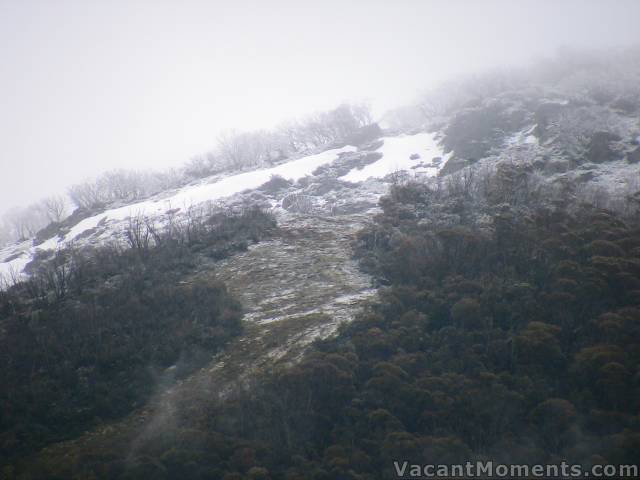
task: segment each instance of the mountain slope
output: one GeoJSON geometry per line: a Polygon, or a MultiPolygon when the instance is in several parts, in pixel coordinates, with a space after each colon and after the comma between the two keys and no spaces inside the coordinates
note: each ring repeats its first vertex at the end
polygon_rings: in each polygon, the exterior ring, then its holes
{"type": "Polygon", "coordinates": [[[215,265],[214,269],[202,268],[183,282],[206,281],[211,277],[225,282],[245,308],[245,328],[242,336],[228,344],[225,350],[199,371],[175,383],[171,381],[171,368],[158,383],[158,391],[149,404],[118,422],[100,426],[72,441],[54,445],[43,450],[37,457],[37,462],[56,462],[61,476],[68,475],[77,456],[84,451],[117,451],[124,456],[136,454],[148,437],[155,438],[178,421],[178,417],[194,415],[216,398],[223,399],[239,387],[255,381],[258,376],[278,363],[296,361],[312,341],[332,334],[340,323],[351,321],[359,309],[376,296],[369,276],[361,272],[352,257],[351,245],[355,232],[364,227],[370,218],[365,213],[323,218],[297,214],[285,214],[280,219],[279,232],[275,238],[252,246],[247,252],[235,255],[215,265]]]}
{"type": "Polygon", "coordinates": [[[636,441],[636,361],[637,221],[640,210],[640,97],[634,82],[612,83],[610,78],[596,88],[578,88],[573,73],[556,78],[547,73],[534,82],[515,78],[507,82],[475,83],[458,91],[452,104],[412,117],[410,124],[354,145],[341,146],[264,169],[207,178],[177,191],[164,192],[144,202],[93,212],[37,245],[31,240],[0,250],[0,266],[7,272],[23,268],[28,276],[55,257],[55,249],[72,243],[82,249],[110,242],[126,243],[133,226],[147,223],[160,230],[186,224],[213,211],[244,212],[256,206],[273,213],[280,228],[271,237],[244,249],[202,256],[179,281],[185,287],[222,281],[243,307],[243,333],[193,373],[180,375],[180,360],[159,373],[152,399],[120,420],[106,422],[69,441],[48,446],[27,461],[61,477],[92,475],[107,478],[182,478],[189,472],[198,478],[267,478],[261,466],[267,463],[275,478],[309,478],[305,470],[314,467],[312,478],[372,479],[389,473],[390,458],[420,456],[462,461],[511,452],[521,460],[556,461],[561,455],[586,462],[632,458],[636,441]],[[599,443],[604,437],[617,445],[609,450],[599,443]],[[351,324],[333,337],[340,323],[351,324]],[[200,457],[187,459],[191,446],[200,457]],[[566,418],[555,431],[554,421],[566,418]]]}

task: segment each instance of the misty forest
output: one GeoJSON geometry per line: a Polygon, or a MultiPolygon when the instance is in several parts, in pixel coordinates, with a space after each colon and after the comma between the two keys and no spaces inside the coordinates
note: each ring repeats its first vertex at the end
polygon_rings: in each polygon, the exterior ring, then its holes
{"type": "MultiPolygon", "coordinates": [[[[138,165],[97,168],[91,177],[72,177],[65,187],[0,206],[0,480],[104,480],[366,480],[399,478],[393,462],[448,465],[490,460],[502,464],[577,464],[586,471],[596,465],[636,465],[640,454],[640,43],[617,46],[563,47],[510,68],[486,68],[428,83],[409,100],[380,109],[369,99],[346,100],[258,127],[220,129],[208,150],[167,168],[138,165]]],[[[8,156],[0,159],[0,188],[19,182],[29,191],[29,180],[13,176],[8,156]]]]}

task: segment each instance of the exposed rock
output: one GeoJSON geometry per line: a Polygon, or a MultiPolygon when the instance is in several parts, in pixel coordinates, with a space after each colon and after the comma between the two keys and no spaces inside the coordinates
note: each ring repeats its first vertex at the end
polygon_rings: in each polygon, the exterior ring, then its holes
{"type": "Polygon", "coordinates": [[[349,173],[352,169],[356,168],[360,169],[382,158],[382,154],[380,152],[372,151],[360,151],[341,154],[338,159],[331,163],[321,166],[312,173],[316,176],[325,175],[336,177],[340,177],[349,173]]]}

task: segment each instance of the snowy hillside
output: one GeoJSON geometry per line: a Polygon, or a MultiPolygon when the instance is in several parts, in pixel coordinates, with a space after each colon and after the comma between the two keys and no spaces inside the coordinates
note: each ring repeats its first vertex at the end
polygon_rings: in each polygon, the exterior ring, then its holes
{"type": "Polygon", "coordinates": [[[191,210],[215,205],[234,206],[246,196],[257,201],[265,208],[282,209],[284,198],[313,197],[308,201],[325,208],[318,213],[330,214],[334,192],[352,188],[352,184],[369,180],[376,185],[361,192],[357,189],[348,193],[348,202],[357,202],[361,199],[368,199],[368,207],[374,207],[378,199],[386,190],[385,184],[375,182],[396,171],[403,170],[422,176],[435,176],[444,163],[442,150],[433,133],[420,133],[415,135],[401,135],[382,138],[377,144],[360,148],[350,145],[299,158],[270,168],[264,168],[227,176],[206,178],[194,184],[172,191],[163,192],[147,200],[103,211],[81,220],[67,231],[51,237],[36,246],[31,239],[0,249],[0,274],[7,275],[21,274],[37,253],[53,251],[73,243],[77,246],[92,245],[120,238],[124,227],[132,217],[145,217],[162,224],[170,216],[180,216],[191,210]],[[281,177],[288,182],[289,188],[271,193],[260,193],[260,188],[274,177],[281,177]],[[334,184],[320,193],[312,194],[313,187],[331,180],[334,184]]]}
{"type": "Polygon", "coordinates": [[[430,446],[439,441],[445,453],[465,451],[480,459],[490,445],[499,456],[517,439],[522,457],[549,449],[547,424],[538,419],[568,417],[587,432],[574,438],[573,429],[552,433],[572,448],[549,453],[548,462],[556,458],[604,458],[622,431],[636,433],[637,321],[640,304],[640,92],[633,81],[604,94],[549,79],[543,86],[516,79],[501,83],[490,79],[460,87],[448,100],[430,99],[384,129],[366,117],[342,133],[340,115],[326,117],[327,136],[310,143],[317,131],[316,120],[306,123],[297,148],[266,141],[259,132],[234,146],[264,146],[238,161],[238,151],[199,158],[178,181],[141,189],[125,175],[100,177],[68,191],[77,208],[71,215],[29,232],[30,238],[0,249],[0,310],[8,313],[2,323],[5,405],[9,430],[0,440],[30,467],[54,473],[40,478],[245,478],[235,471],[246,456],[246,478],[309,478],[280,460],[283,442],[301,459],[330,469],[312,478],[378,478],[357,457],[385,458],[395,443],[430,446]],[[363,475],[349,476],[334,469],[354,444],[354,468],[364,467],[363,475]],[[205,452],[197,461],[216,468],[195,476],[190,454],[194,448],[205,452]],[[135,476],[84,476],[96,465],[135,476]],[[601,426],[625,412],[615,431],[599,432],[601,426]],[[458,420],[477,410],[468,432],[458,420]],[[260,449],[270,449],[270,459],[255,459],[260,449]],[[486,441],[476,432],[496,433],[486,441]],[[171,469],[182,462],[185,474],[171,469]],[[507,404],[509,422],[501,422],[507,404]]]}
{"type": "Polygon", "coordinates": [[[456,111],[437,131],[383,136],[374,142],[358,146],[349,145],[294,159],[269,168],[262,168],[235,174],[212,176],[178,189],[161,192],[146,200],[104,210],[82,219],[70,227],[38,243],[33,238],[0,249],[0,275],[7,277],[23,275],[35,256],[46,257],[46,253],[73,244],[81,247],[122,239],[122,233],[131,218],[142,217],[162,225],[213,207],[242,208],[255,205],[278,212],[297,211],[319,215],[365,211],[376,206],[378,200],[387,190],[391,174],[405,171],[405,178],[414,178],[421,181],[438,176],[461,175],[465,169],[480,172],[491,170],[502,163],[514,163],[536,172],[540,180],[563,189],[569,183],[576,192],[591,198],[605,193],[615,200],[633,194],[640,186],[640,163],[638,159],[640,129],[635,115],[597,106],[588,107],[565,99],[532,98],[522,99],[519,93],[498,100],[488,99],[476,106],[456,111]],[[614,132],[609,136],[601,131],[606,127],[614,132]]]}

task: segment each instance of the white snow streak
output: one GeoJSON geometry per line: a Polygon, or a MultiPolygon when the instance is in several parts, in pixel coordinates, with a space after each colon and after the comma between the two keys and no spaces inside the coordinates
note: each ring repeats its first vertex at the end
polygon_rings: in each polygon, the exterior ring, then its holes
{"type": "MultiPolygon", "coordinates": [[[[204,202],[216,200],[230,196],[248,189],[255,189],[269,180],[273,174],[294,181],[312,173],[317,168],[336,159],[340,153],[356,151],[356,146],[346,146],[338,149],[333,149],[298,159],[273,167],[251,171],[229,176],[212,183],[193,185],[181,188],[173,195],[167,198],[144,201],[106,211],[83,220],[70,229],[63,239],[56,237],[51,238],[36,247],[28,245],[20,245],[23,255],[8,262],[0,261],[0,275],[8,275],[14,272],[21,272],[31,260],[37,250],[51,250],[65,246],[79,235],[98,226],[101,222],[112,221],[123,221],[130,217],[139,215],[152,216],[162,215],[168,210],[174,208],[187,208],[204,202]]],[[[0,250],[0,260],[10,257],[19,249],[15,244],[0,250]]]]}
{"type": "Polygon", "coordinates": [[[433,133],[420,133],[415,135],[402,135],[395,137],[383,137],[384,143],[377,151],[384,155],[381,159],[360,169],[355,168],[340,178],[345,181],[360,182],[372,177],[380,178],[396,171],[403,170],[418,172],[423,172],[430,176],[437,174],[439,168],[431,163],[434,157],[442,157],[442,164],[446,160],[443,156],[442,148],[438,144],[433,133]],[[420,158],[413,159],[409,158],[416,153],[420,158]]]}

